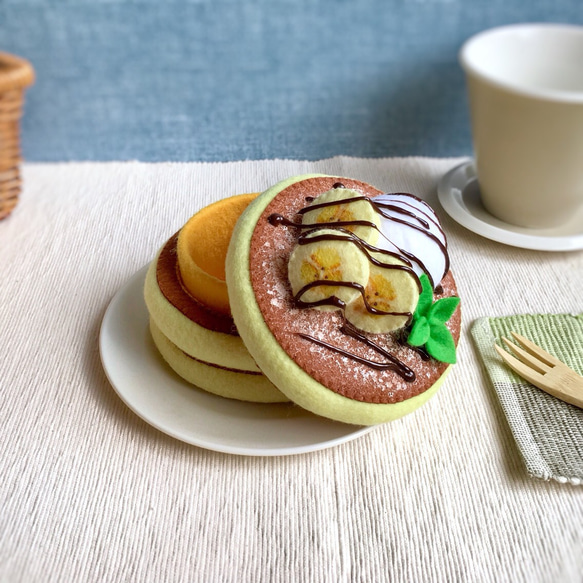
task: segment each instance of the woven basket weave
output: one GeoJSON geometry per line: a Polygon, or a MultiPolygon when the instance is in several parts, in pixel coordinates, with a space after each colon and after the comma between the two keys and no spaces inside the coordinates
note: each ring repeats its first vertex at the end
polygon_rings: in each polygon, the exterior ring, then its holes
{"type": "Polygon", "coordinates": [[[24,91],[34,80],[34,71],[31,65],[24,59],[5,53],[0,52],[0,220],[8,216],[16,206],[21,188],[20,163],[21,159],[20,142],[20,119],[23,111],[24,91]]]}

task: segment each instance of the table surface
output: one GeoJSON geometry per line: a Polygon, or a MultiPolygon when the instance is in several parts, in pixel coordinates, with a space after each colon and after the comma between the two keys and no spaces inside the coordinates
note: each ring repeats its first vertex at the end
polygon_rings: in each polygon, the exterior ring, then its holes
{"type": "Polygon", "coordinates": [[[460,156],[472,152],[463,75],[456,54],[465,39],[483,29],[514,22],[551,21],[583,24],[580,0],[491,0],[484,2],[461,0],[256,0],[241,2],[230,0],[122,0],[63,2],[44,0],[5,0],[0,3],[0,48],[30,59],[37,72],[37,82],[28,93],[23,128],[24,158],[34,161],[83,160],[210,161],[287,158],[315,160],[335,155],[370,157],[417,155],[460,156]]]}
{"type": "Polygon", "coordinates": [[[583,281],[583,252],[549,253],[513,248],[478,237],[453,222],[437,203],[436,182],[461,159],[402,158],[369,160],[341,157],[318,162],[256,161],[221,163],[96,163],[24,164],[25,187],[14,215],[0,223],[0,422],[3,443],[0,467],[0,581],[421,581],[581,581],[583,573],[583,497],[581,487],[529,478],[496,397],[472,344],[470,330],[475,318],[530,312],[580,312],[583,281]],[[448,236],[452,261],[464,310],[458,363],[437,395],[415,413],[332,449],[287,457],[245,457],[214,452],[180,442],[154,429],[128,409],[110,386],[99,360],[98,333],[108,302],[132,275],[152,259],[157,249],[201,206],[231,194],[261,190],[285,177],[310,171],[362,179],[382,189],[414,192],[434,204],[448,236]]]}

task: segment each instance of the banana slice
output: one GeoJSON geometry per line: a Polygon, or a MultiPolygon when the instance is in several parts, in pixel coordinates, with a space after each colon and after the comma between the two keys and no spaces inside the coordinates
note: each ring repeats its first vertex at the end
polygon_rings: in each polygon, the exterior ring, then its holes
{"type": "Polygon", "coordinates": [[[418,281],[411,269],[400,269],[406,265],[398,259],[382,253],[371,253],[371,256],[386,265],[392,265],[396,267],[382,267],[371,263],[369,278],[365,288],[365,294],[366,303],[374,310],[378,310],[382,312],[389,312],[393,314],[375,314],[368,309],[361,295],[346,306],[345,313],[347,320],[360,330],[371,333],[387,333],[403,327],[407,324],[418,303],[419,295],[418,281]]]}
{"type": "Polygon", "coordinates": [[[333,310],[342,306],[333,304],[332,298],[337,298],[345,303],[351,302],[361,295],[355,284],[364,287],[369,279],[369,262],[366,256],[348,235],[344,236],[341,231],[330,229],[318,229],[306,234],[304,240],[316,239],[312,242],[296,245],[290,256],[288,264],[288,276],[294,296],[305,290],[298,299],[309,304],[324,302],[319,306],[310,306],[324,310],[333,310]],[[331,285],[326,282],[339,282],[345,285],[331,285]],[[312,282],[316,285],[307,288],[312,282]]]}
{"type": "Polygon", "coordinates": [[[308,208],[314,206],[314,210],[305,211],[302,222],[304,225],[313,224],[323,224],[327,227],[333,227],[327,223],[343,223],[342,228],[350,231],[363,240],[373,245],[378,241],[381,218],[372,205],[366,200],[359,200],[345,203],[341,201],[354,198],[363,199],[362,193],[351,189],[337,188],[323,193],[316,198],[308,208]],[[355,221],[365,221],[375,226],[350,224],[355,221]]]}

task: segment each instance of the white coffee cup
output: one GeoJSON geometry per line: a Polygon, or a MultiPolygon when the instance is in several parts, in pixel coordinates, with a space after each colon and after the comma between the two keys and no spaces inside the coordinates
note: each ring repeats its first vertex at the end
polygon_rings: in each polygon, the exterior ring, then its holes
{"type": "Polygon", "coordinates": [[[506,222],[528,228],[551,228],[566,224],[583,206],[583,27],[557,24],[519,24],[492,29],[478,34],[467,41],[460,50],[460,62],[466,74],[470,105],[472,134],[477,173],[483,204],[490,213],[506,222]]]}

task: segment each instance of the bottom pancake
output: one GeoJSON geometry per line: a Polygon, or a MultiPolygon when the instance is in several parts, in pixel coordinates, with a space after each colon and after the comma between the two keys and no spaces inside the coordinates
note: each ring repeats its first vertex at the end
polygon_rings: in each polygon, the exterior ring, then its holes
{"type": "Polygon", "coordinates": [[[281,393],[262,373],[238,371],[221,367],[200,361],[188,355],[171,342],[160,330],[154,321],[150,318],[150,330],[155,344],[162,357],[174,371],[186,381],[206,391],[223,397],[245,401],[264,403],[286,402],[290,399],[281,393]]]}

